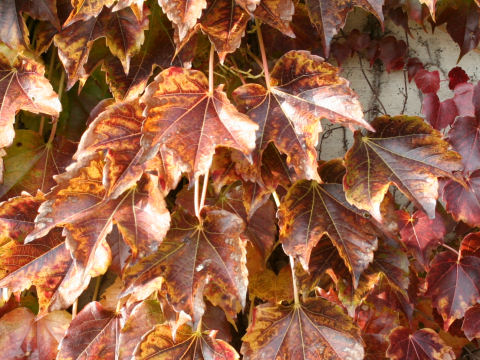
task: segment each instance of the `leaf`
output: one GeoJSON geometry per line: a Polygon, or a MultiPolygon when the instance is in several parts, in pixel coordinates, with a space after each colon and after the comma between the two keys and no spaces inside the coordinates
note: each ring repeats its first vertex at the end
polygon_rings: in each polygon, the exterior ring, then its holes
{"type": "Polygon", "coordinates": [[[73,9],[68,18],[65,22],[63,26],[66,27],[78,21],[86,21],[93,17],[97,17],[100,13],[104,7],[110,7],[116,0],[71,0],[73,9]]]}
{"type": "Polygon", "coordinates": [[[286,255],[298,257],[303,267],[307,270],[311,252],[313,248],[324,234],[328,235],[344,260],[346,265],[352,274],[354,285],[356,287],[361,274],[373,259],[373,253],[377,246],[377,235],[375,230],[368,219],[364,218],[361,213],[346,202],[341,184],[319,184],[314,181],[301,180],[292,186],[282,201],[277,214],[279,220],[280,236],[286,255]]]}
{"type": "Polygon", "coordinates": [[[463,83],[467,83],[470,79],[470,78],[462,68],[457,66],[451,69],[448,74],[449,80],[449,86],[450,90],[454,90],[456,86],[463,83]]]}
{"type": "Polygon", "coordinates": [[[29,111],[35,113],[41,113],[53,116],[58,117],[62,108],[57,95],[53,90],[51,85],[48,80],[44,76],[44,67],[33,60],[19,56],[11,67],[6,57],[0,56],[0,149],[11,144],[15,135],[13,125],[15,119],[15,115],[20,109],[29,111]]]}
{"type": "Polygon", "coordinates": [[[425,213],[421,211],[417,211],[411,215],[407,212],[402,210],[397,212],[400,230],[401,240],[425,269],[429,269],[430,256],[433,249],[437,246],[443,243],[443,239],[447,232],[446,225],[440,213],[436,212],[434,219],[429,219],[425,213]]]}
{"type": "Polygon", "coordinates": [[[424,94],[437,93],[440,88],[440,75],[438,71],[434,71],[430,72],[424,69],[420,69],[416,74],[414,78],[416,84],[420,91],[424,94]]]}
{"type": "Polygon", "coordinates": [[[180,40],[182,40],[187,34],[189,30],[193,28],[202,14],[202,10],[207,7],[207,0],[181,0],[177,1],[159,0],[159,3],[167,17],[177,26],[180,40]]]}
{"type": "Polygon", "coordinates": [[[7,198],[20,195],[22,191],[26,191],[30,193],[34,193],[38,190],[46,193],[55,184],[53,176],[63,172],[68,164],[69,164],[76,145],[63,137],[59,137],[50,144],[45,144],[42,138],[38,133],[31,130],[17,130],[15,136],[15,141],[7,150],[7,154],[4,160],[6,171],[5,171],[3,184],[0,185],[0,197],[7,198]]]}
{"type": "Polygon", "coordinates": [[[462,155],[462,162],[464,166],[464,173],[470,173],[476,170],[480,169],[480,143],[479,139],[480,133],[480,123],[477,117],[464,116],[466,117],[457,117],[448,133],[448,139],[455,151],[462,155]]]}
{"type": "Polygon", "coordinates": [[[450,179],[443,188],[443,198],[446,203],[446,209],[453,217],[457,221],[462,221],[473,227],[480,225],[480,170],[476,170],[465,179],[466,187],[450,179]]]}
{"type": "Polygon", "coordinates": [[[467,308],[476,303],[480,298],[480,256],[471,250],[478,248],[480,241],[480,237],[478,233],[471,233],[464,238],[461,243],[459,256],[451,251],[445,251],[436,255],[431,264],[431,269],[427,275],[427,295],[431,297],[434,305],[444,320],[444,328],[446,332],[450,326],[455,320],[463,317],[467,308]]]}
{"type": "Polygon", "coordinates": [[[246,6],[237,0],[236,3],[242,5],[246,11],[250,11],[254,17],[271,26],[281,32],[285,35],[294,38],[295,35],[290,26],[295,10],[294,4],[292,0],[263,0],[259,1],[254,10],[249,10],[248,3],[246,6]]]}
{"type": "Polygon", "coordinates": [[[377,132],[362,135],[358,130],[355,134],[355,143],[345,156],[346,174],[344,178],[344,184],[346,199],[352,204],[361,209],[369,211],[375,219],[381,220],[380,204],[390,185],[394,184],[412,201],[432,219],[435,213],[436,200],[438,196],[438,177],[447,177],[454,178],[451,172],[461,169],[460,157],[456,152],[449,150],[448,144],[442,139],[440,133],[429,126],[420,118],[414,117],[398,116],[394,117],[384,116],[375,119],[372,125],[377,132]]]}
{"type": "Polygon", "coordinates": [[[69,167],[66,173],[56,177],[58,184],[47,196],[47,200],[39,209],[35,229],[27,238],[27,242],[42,236],[51,229],[57,226],[63,226],[67,246],[80,267],[93,276],[103,273],[109,265],[111,259],[110,250],[105,240],[106,235],[111,231],[113,223],[116,223],[125,241],[131,247],[133,258],[155,251],[168,229],[170,216],[163,199],[157,186],[157,179],[153,176],[146,175],[137,186],[132,187],[116,199],[112,200],[105,199],[105,190],[102,184],[104,162],[100,159],[98,155],[94,154],[69,167]],[[96,259],[102,259],[104,263],[100,269],[93,268],[96,259]],[[102,258],[95,252],[104,250],[108,253],[102,258]]]}
{"type": "Polygon", "coordinates": [[[433,360],[437,359],[448,360],[452,360],[456,358],[450,346],[446,345],[434,330],[429,328],[425,328],[416,331],[412,334],[408,328],[404,327],[397,327],[389,336],[390,345],[387,351],[388,358],[395,360],[433,360]]]}
{"type": "Polygon", "coordinates": [[[161,72],[148,87],[140,102],[146,105],[145,111],[146,117],[142,130],[143,135],[142,142],[143,147],[151,154],[157,152],[159,148],[166,148],[172,153],[177,167],[183,168],[189,173],[191,181],[207,173],[217,146],[228,146],[241,151],[248,156],[254,147],[256,125],[245,115],[238,112],[228,99],[221,86],[216,88],[211,95],[208,89],[208,81],[204,74],[199,71],[173,67],[161,72]]]}
{"type": "Polygon", "coordinates": [[[60,360],[115,359],[117,335],[120,330],[120,318],[114,312],[103,309],[100,303],[96,302],[91,302],[82,309],[72,321],[66,333],[59,346],[59,351],[56,359],[60,360]]]}
{"type": "MultiPolygon", "coordinates": [[[[146,33],[144,42],[140,49],[135,53],[131,59],[128,73],[127,74],[119,59],[113,56],[109,56],[104,60],[103,69],[106,73],[109,86],[112,93],[117,100],[130,100],[135,98],[144,91],[147,82],[152,73],[155,66],[165,68],[173,64],[181,66],[182,62],[176,57],[174,60],[175,49],[175,45],[172,40],[173,35],[173,31],[169,22],[156,5],[152,9],[149,21],[149,29],[146,33]],[[157,45],[162,43],[162,47],[157,45]]],[[[148,13],[144,11],[145,17],[148,13]]],[[[182,54],[179,54],[180,59],[182,54]]]]}
{"type": "Polygon", "coordinates": [[[34,227],[34,221],[39,205],[45,200],[41,194],[35,197],[24,195],[10,199],[0,205],[0,224],[2,243],[0,247],[0,287],[8,288],[14,292],[19,292],[35,285],[41,312],[60,309],[70,306],[74,301],[88,285],[90,278],[84,276],[82,272],[78,270],[67,249],[59,231],[54,230],[44,237],[27,244],[22,243],[24,238],[34,227]]]}
{"type": "MultiPolygon", "coordinates": [[[[212,288],[221,292],[222,300],[231,303],[239,303],[240,307],[244,307],[247,287],[246,256],[244,241],[239,238],[244,229],[244,224],[240,217],[226,211],[213,208],[205,207],[202,211],[202,217],[201,221],[181,210],[176,211],[172,216],[172,222],[171,229],[155,253],[141,259],[135,264],[127,268],[124,275],[124,280],[126,287],[123,295],[135,292],[139,292],[151,282],[160,277],[164,279],[169,297],[169,301],[176,311],[182,310],[191,316],[195,323],[199,320],[204,311],[203,293],[212,288]]],[[[223,303],[218,305],[225,309],[223,303]]],[[[231,315],[236,316],[236,311],[231,315]]]]}
{"type": "Polygon", "coordinates": [[[317,27],[317,31],[322,35],[322,44],[326,58],[329,56],[330,44],[333,38],[344,25],[348,14],[355,6],[361,7],[376,16],[382,25],[383,23],[383,13],[382,11],[383,1],[379,0],[344,0],[340,1],[332,0],[307,0],[306,4],[309,14],[312,23],[317,27]]]}
{"type": "Polygon", "coordinates": [[[306,359],[361,359],[365,356],[359,330],[341,308],[325,300],[319,298],[309,300],[303,304],[289,306],[265,304],[255,307],[252,321],[244,337],[241,351],[245,360],[286,358],[297,359],[302,357],[306,359]]]}
{"type": "Polygon", "coordinates": [[[65,311],[56,311],[49,313],[43,317],[37,318],[26,307],[21,307],[13,310],[3,316],[0,320],[0,345],[2,348],[2,356],[9,359],[29,359],[50,360],[56,357],[58,344],[62,338],[71,320],[71,315],[65,311]]]}
{"type": "Polygon", "coordinates": [[[278,304],[284,301],[292,301],[294,297],[291,270],[290,266],[286,265],[276,274],[272,270],[267,269],[252,276],[249,276],[249,296],[252,302],[252,304],[256,297],[273,304],[278,304]]]}
{"type": "Polygon", "coordinates": [[[239,356],[233,347],[226,342],[215,338],[215,331],[199,331],[193,332],[189,326],[183,324],[175,333],[175,337],[172,336],[173,329],[169,325],[163,324],[155,327],[152,331],[145,335],[142,342],[138,345],[135,359],[177,360],[175,359],[196,360],[238,360],[239,356]]]}
{"type": "Polygon", "coordinates": [[[316,158],[317,154],[315,147],[318,142],[318,134],[321,130],[320,119],[326,118],[335,123],[351,127],[358,125],[371,129],[370,125],[364,121],[360,104],[356,95],[350,88],[348,81],[338,76],[338,69],[323,61],[320,57],[313,55],[306,51],[290,51],[277,62],[271,74],[271,83],[266,90],[263,86],[256,84],[249,84],[242,86],[234,91],[233,95],[241,110],[247,113],[259,126],[254,155],[254,160],[258,167],[261,157],[270,142],[274,143],[277,149],[282,153],[287,154],[287,164],[294,168],[299,178],[318,179],[316,158]]]}
{"type": "Polygon", "coordinates": [[[471,341],[475,338],[480,338],[480,305],[476,304],[468,309],[465,313],[465,317],[463,322],[462,329],[464,332],[466,337],[471,341]]]}

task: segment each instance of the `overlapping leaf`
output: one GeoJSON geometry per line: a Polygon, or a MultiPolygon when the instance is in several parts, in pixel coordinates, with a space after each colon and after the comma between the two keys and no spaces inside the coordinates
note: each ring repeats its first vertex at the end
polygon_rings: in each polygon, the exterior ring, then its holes
{"type": "Polygon", "coordinates": [[[198,331],[194,332],[189,326],[184,325],[175,331],[175,337],[172,336],[173,328],[168,325],[157,325],[153,330],[144,336],[143,340],[138,346],[135,359],[177,360],[175,359],[196,360],[238,360],[239,356],[233,347],[226,342],[215,338],[215,331],[198,331]]]}
{"type": "Polygon", "coordinates": [[[176,211],[172,216],[172,224],[171,229],[155,253],[143,258],[134,265],[126,269],[124,279],[126,286],[125,294],[139,292],[160,277],[164,279],[169,297],[169,301],[177,311],[183,310],[192,317],[195,322],[199,320],[204,311],[203,293],[209,291],[222,299],[218,305],[227,310],[233,318],[243,305],[244,307],[247,287],[247,281],[245,243],[239,238],[244,229],[244,224],[241,218],[224,210],[206,207],[202,211],[202,217],[201,221],[182,210],[176,211]],[[233,307],[229,304],[238,304],[233,307]]]}
{"type": "Polygon", "coordinates": [[[458,255],[451,251],[445,251],[438,254],[433,260],[431,264],[431,269],[427,275],[427,295],[431,297],[434,305],[444,320],[444,329],[447,330],[454,321],[463,317],[467,308],[476,303],[480,298],[480,259],[478,250],[480,247],[480,237],[478,233],[473,233],[466,236],[461,243],[460,251],[458,255]]]}
{"type": "Polygon", "coordinates": [[[397,327],[389,336],[390,345],[387,351],[389,358],[395,360],[425,360],[432,359],[453,360],[456,358],[450,346],[446,345],[434,330],[428,328],[424,328],[416,331],[412,334],[408,328],[404,327],[397,327]]]}
{"type": "Polygon", "coordinates": [[[341,308],[323,299],[311,299],[303,304],[289,306],[265,304],[257,306],[254,311],[254,318],[246,334],[243,338],[242,352],[245,360],[288,358],[295,359],[361,359],[365,356],[359,330],[341,308]]]}
{"type": "Polygon", "coordinates": [[[60,309],[70,306],[74,301],[88,285],[90,278],[77,268],[66,247],[59,230],[54,230],[45,236],[27,244],[22,244],[25,237],[34,227],[34,219],[37,213],[37,209],[44,200],[44,196],[40,194],[35,197],[28,195],[13,198],[0,205],[0,224],[1,234],[0,259],[0,287],[5,287],[16,293],[35,285],[41,311],[60,309]]]}
{"type": "Polygon", "coordinates": [[[161,5],[163,10],[170,20],[177,26],[180,40],[182,40],[187,34],[190,29],[196,24],[202,13],[202,10],[207,7],[207,0],[181,0],[177,1],[159,0],[159,4],[161,5]]]}
{"type": "Polygon", "coordinates": [[[98,153],[85,158],[69,167],[67,172],[56,177],[58,184],[47,197],[47,201],[39,208],[35,229],[28,237],[28,242],[43,235],[56,226],[64,226],[67,246],[79,265],[88,272],[97,274],[105,271],[110,261],[110,250],[105,239],[107,234],[111,231],[113,223],[116,223],[125,240],[130,247],[134,258],[155,251],[168,229],[170,216],[157,185],[157,177],[146,175],[137,186],[131,188],[114,200],[105,199],[106,191],[102,183],[104,163],[98,153]],[[95,259],[100,259],[104,262],[100,269],[94,269],[95,259]],[[102,251],[107,253],[102,257],[96,251],[102,251]]]}
{"type": "Polygon", "coordinates": [[[462,157],[462,162],[464,166],[464,173],[470,173],[476,170],[480,169],[480,126],[479,119],[475,117],[458,117],[453,124],[448,133],[448,139],[454,148],[462,157]]]}
{"type": "Polygon", "coordinates": [[[316,162],[317,156],[315,147],[318,141],[318,134],[321,129],[320,120],[326,118],[333,122],[348,126],[352,128],[356,125],[371,129],[370,125],[364,121],[360,104],[356,95],[350,88],[348,81],[338,76],[338,69],[325,62],[319,57],[313,55],[306,51],[290,51],[277,62],[271,74],[271,83],[267,85],[267,89],[257,84],[247,84],[235,90],[233,95],[240,106],[259,126],[256,143],[257,148],[254,157],[258,167],[260,162],[261,155],[269,143],[273,142],[280,152],[287,154],[287,164],[294,168],[299,178],[318,179],[316,162]]]}
{"type": "Polygon", "coordinates": [[[226,146],[238,149],[248,156],[254,147],[255,133],[258,127],[245,115],[238,112],[228,99],[220,86],[210,93],[208,87],[208,81],[204,74],[199,71],[173,67],[161,72],[147,89],[141,100],[146,106],[146,118],[142,130],[143,135],[142,144],[150,155],[156,151],[166,149],[173,154],[177,168],[184,169],[189,173],[191,180],[208,172],[216,146],[226,146]]]}
{"type": "Polygon", "coordinates": [[[0,345],[2,349],[2,356],[6,359],[23,359],[27,358],[31,359],[48,360],[56,358],[58,345],[70,323],[71,319],[71,315],[65,311],[56,311],[49,313],[42,317],[37,317],[28,309],[24,307],[19,307],[4,315],[0,320],[0,345]]]}
{"type": "Polygon", "coordinates": [[[33,60],[19,56],[12,66],[5,57],[0,55],[0,149],[11,144],[15,135],[13,125],[15,119],[15,115],[20,109],[29,111],[35,113],[41,113],[51,115],[57,118],[62,108],[60,102],[50,83],[44,76],[44,67],[33,60]]]}
{"type": "Polygon", "coordinates": [[[289,255],[299,257],[304,268],[307,269],[312,249],[324,234],[328,235],[338,250],[352,274],[355,286],[357,285],[361,274],[373,259],[373,253],[377,246],[377,235],[375,230],[368,220],[356,209],[347,203],[341,184],[319,184],[315,181],[307,181],[303,180],[296,183],[291,187],[282,202],[277,215],[279,219],[280,236],[285,252],[289,255]]]}
{"type": "Polygon", "coordinates": [[[461,158],[456,152],[449,150],[448,143],[441,138],[440,133],[433,129],[420,118],[401,116],[392,117],[384,116],[375,119],[372,125],[377,132],[364,135],[359,132],[355,132],[355,142],[352,148],[346,154],[345,161],[347,172],[344,178],[344,185],[347,200],[352,204],[371,213],[374,218],[381,219],[380,204],[390,185],[394,184],[421,209],[432,219],[435,213],[436,200],[438,195],[438,177],[449,177],[455,179],[451,172],[462,169],[461,158]]]}
{"type": "Polygon", "coordinates": [[[333,38],[344,25],[348,14],[355,6],[361,7],[375,15],[383,25],[383,11],[382,13],[383,0],[343,0],[339,1],[335,0],[307,0],[306,5],[312,22],[317,28],[322,37],[322,43],[326,56],[329,56],[330,43],[333,38]]]}

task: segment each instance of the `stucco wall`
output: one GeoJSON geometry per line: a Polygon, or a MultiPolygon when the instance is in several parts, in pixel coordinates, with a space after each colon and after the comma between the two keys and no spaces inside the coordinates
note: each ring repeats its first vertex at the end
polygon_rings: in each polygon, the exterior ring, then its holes
{"type": "MultiPolygon", "coordinates": [[[[480,53],[476,51],[471,51],[462,58],[458,64],[459,48],[457,44],[453,42],[443,27],[437,27],[433,34],[429,25],[426,32],[417,24],[412,21],[409,25],[413,36],[408,39],[410,57],[418,57],[429,71],[439,70],[441,80],[448,80],[448,71],[455,66],[461,66],[474,82],[478,81],[480,74],[480,53]]],[[[363,63],[364,72],[376,90],[378,97],[386,109],[389,115],[396,115],[401,113],[405,102],[405,114],[422,116],[421,109],[422,95],[413,81],[407,84],[407,98],[405,98],[405,86],[404,75],[402,71],[397,71],[389,73],[383,70],[382,65],[371,68],[365,59],[363,63]]],[[[365,118],[371,120],[380,113],[374,110],[379,105],[361,70],[358,57],[354,56],[342,65],[342,76],[348,79],[359,96],[365,112],[365,118]]],[[[343,156],[346,147],[352,146],[352,131],[344,130],[337,125],[324,122],[324,133],[320,135],[320,157],[324,160],[343,156]],[[337,129],[330,132],[332,128],[337,129]]],[[[347,32],[352,28],[362,29],[366,25],[367,15],[364,11],[357,9],[349,16],[345,30],[347,32]]],[[[406,40],[406,36],[403,28],[397,26],[390,21],[386,21],[384,29],[399,40],[406,40]]],[[[448,87],[448,81],[441,81],[441,88],[438,94],[441,100],[454,96],[448,87]]]]}

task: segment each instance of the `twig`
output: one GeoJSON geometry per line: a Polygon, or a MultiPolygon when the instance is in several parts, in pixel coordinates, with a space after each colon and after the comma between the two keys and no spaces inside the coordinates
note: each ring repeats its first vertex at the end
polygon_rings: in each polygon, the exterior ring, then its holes
{"type": "Polygon", "coordinates": [[[387,113],[386,109],[380,99],[375,89],[368,78],[364,70],[363,64],[361,56],[358,56],[360,67],[362,73],[370,89],[375,97],[376,101],[378,102],[381,107],[383,111],[383,114],[386,115],[387,113]]]}

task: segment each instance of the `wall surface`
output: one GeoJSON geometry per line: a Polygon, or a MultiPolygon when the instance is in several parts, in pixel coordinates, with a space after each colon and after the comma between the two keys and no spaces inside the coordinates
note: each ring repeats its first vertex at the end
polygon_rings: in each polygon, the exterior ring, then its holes
{"type": "MultiPolygon", "coordinates": [[[[414,82],[408,83],[405,92],[405,81],[403,71],[385,72],[382,65],[370,67],[367,60],[363,60],[363,73],[357,55],[342,63],[342,76],[348,79],[352,87],[358,94],[364,110],[366,119],[371,120],[379,114],[382,107],[377,99],[377,95],[389,115],[397,115],[402,113],[402,109],[405,107],[404,114],[422,116],[421,110],[422,94],[417,88],[414,82]],[[366,77],[374,89],[375,93],[368,84],[366,77]]],[[[461,66],[475,83],[480,77],[480,52],[472,51],[465,55],[457,65],[457,61],[460,51],[458,45],[454,43],[443,27],[437,27],[433,34],[429,25],[427,25],[427,32],[416,23],[410,22],[409,26],[413,37],[408,37],[409,51],[409,57],[418,57],[428,71],[438,70],[440,72],[441,88],[438,94],[441,100],[452,97],[453,93],[448,87],[448,71],[455,66],[461,66]]],[[[319,151],[321,159],[325,160],[343,156],[346,149],[352,145],[352,131],[344,130],[337,125],[324,122],[324,133],[320,135],[319,151]]],[[[355,10],[348,18],[345,32],[352,28],[362,29],[366,24],[367,17],[365,12],[361,10],[355,10]]],[[[388,20],[385,24],[385,30],[399,40],[407,41],[404,29],[395,25],[388,20]]]]}

